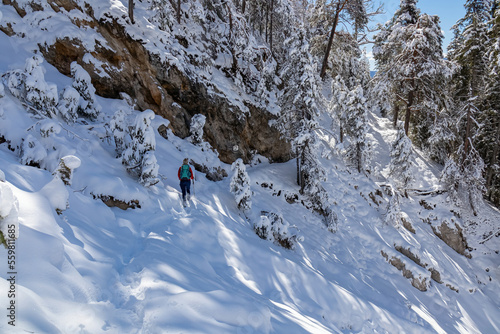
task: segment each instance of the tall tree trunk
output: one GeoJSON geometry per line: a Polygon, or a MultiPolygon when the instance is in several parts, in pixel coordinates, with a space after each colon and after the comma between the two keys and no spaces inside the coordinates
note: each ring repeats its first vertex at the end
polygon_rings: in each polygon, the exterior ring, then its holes
{"type": "Polygon", "coordinates": [[[405,121],[404,125],[404,129],[406,136],[408,136],[409,130],[409,126],[411,115],[411,109],[413,105],[414,101],[414,92],[413,87],[408,94],[408,102],[406,106],[405,121]]]}
{"type": "Polygon", "coordinates": [[[490,201],[491,199],[491,193],[490,188],[492,184],[493,174],[494,173],[493,166],[498,163],[498,158],[500,146],[500,120],[499,118],[498,122],[496,134],[496,138],[494,143],[493,154],[492,159],[488,167],[488,171],[486,183],[486,186],[488,190],[490,201]]]}
{"type": "Polygon", "coordinates": [[[270,5],[269,4],[269,0],[267,0],[266,3],[265,21],[265,41],[268,42],[269,42],[269,9],[270,5]]]}
{"type": "Polygon", "coordinates": [[[299,154],[299,149],[300,148],[296,147],[296,156],[297,176],[297,183],[300,187],[301,183],[301,162],[300,160],[301,158],[299,154]]]}
{"type": "Polygon", "coordinates": [[[463,164],[469,152],[470,148],[471,133],[472,115],[471,106],[469,102],[467,112],[467,119],[465,136],[464,145],[464,150],[462,160],[462,164],[463,164]]]}
{"type": "Polygon", "coordinates": [[[395,129],[397,126],[397,125],[399,114],[400,107],[398,103],[396,101],[394,108],[394,112],[393,125],[395,129]]]}
{"type": "Polygon", "coordinates": [[[269,41],[271,54],[273,54],[273,18],[274,4],[274,0],[271,0],[270,13],[270,24],[269,31],[270,29],[269,36],[269,41]]]}
{"type": "Polygon", "coordinates": [[[344,9],[345,5],[350,1],[348,0],[344,0],[343,4],[339,1],[337,4],[337,6],[334,21],[328,43],[325,55],[323,60],[322,67],[320,73],[320,77],[323,79],[326,72],[326,68],[328,63],[329,54],[330,54],[333,42],[333,40],[336,30],[336,28],[338,24],[340,12],[344,9]]]}
{"type": "Polygon", "coordinates": [[[177,7],[177,18],[178,24],[180,24],[181,18],[181,0],[178,0],[177,7]]]}
{"type": "MultiPolygon", "coordinates": [[[[332,47],[334,35],[335,35],[336,28],[338,24],[338,20],[341,9],[341,6],[340,1],[337,5],[334,22],[332,28],[329,38],[328,42],[327,47],[323,61],[322,66],[320,73],[320,77],[323,79],[326,72],[326,70],[328,62],[329,55],[332,47]]],[[[348,1],[346,0],[346,1],[344,4],[348,1]]]]}
{"type": "Polygon", "coordinates": [[[134,12],[133,14],[134,7],[134,2],[133,0],[129,0],[128,3],[128,7],[129,17],[131,21],[132,24],[136,23],[134,21],[134,12]]]}

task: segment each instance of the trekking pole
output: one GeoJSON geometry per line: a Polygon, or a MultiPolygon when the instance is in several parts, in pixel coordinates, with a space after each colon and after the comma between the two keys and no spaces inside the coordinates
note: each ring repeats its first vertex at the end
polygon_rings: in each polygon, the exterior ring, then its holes
{"type": "Polygon", "coordinates": [[[196,175],[194,175],[193,182],[193,196],[196,196],[195,191],[195,183],[196,175]]]}

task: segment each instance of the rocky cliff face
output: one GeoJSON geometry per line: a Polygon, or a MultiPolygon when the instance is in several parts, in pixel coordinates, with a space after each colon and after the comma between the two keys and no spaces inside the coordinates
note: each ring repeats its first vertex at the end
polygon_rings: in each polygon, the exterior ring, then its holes
{"type": "MultiPolygon", "coordinates": [[[[247,105],[249,112],[243,113],[220,94],[216,96],[208,94],[206,85],[199,83],[194,75],[188,76],[176,67],[161,61],[158,56],[148,52],[141,42],[133,39],[126,33],[125,29],[116,19],[96,20],[91,8],[80,8],[73,0],[54,0],[48,2],[55,12],[63,8],[67,11],[78,10],[87,14],[92,20],[72,20],[73,24],[79,27],[92,27],[107,41],[107,46],[97,44],[96,50],[89,50],[77,39],[59,39],[51,45],[40,45],[40,49],[46,60],[64,74],[70,75],[70,65],[74,60],[84,67],[90,74],[98,95],[109,98],[119,98],[121,92],[127,93],[135,100],[139,110],[150,109],[169,120],[173,133],[182,138],[188,136],[191,117],[200,113],[206,116],[206,123],[204,129],[205,138],[218,153],[223,162],[230,163],[240,157],[247,163],[254,153],[262,154],[274,161],[287,161],[290,157],[290,145],[282,140],[278,131],[268,125],[274,116],[268,112],[253,105],[247,105]],[[87,53],[103,64],[98,68],[82,59],[87,53]]],[[[26,15],[26,11],[18,5],[16,1],[3,0],[3,3],[14,7],[20,16],[26,15]]],[[[33,10],[44,10],[40,6],[32,5],[33,10]]]]}

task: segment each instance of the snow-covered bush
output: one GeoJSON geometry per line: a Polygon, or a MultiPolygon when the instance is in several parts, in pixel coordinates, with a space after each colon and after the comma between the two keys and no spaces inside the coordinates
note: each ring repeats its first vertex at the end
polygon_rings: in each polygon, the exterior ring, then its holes
{"type": "Polygon", "coordinates": [[[4,97],[5,95],[5,89],[3,84],[0,80],[0,98],[4,97]]]}
{"type": "Polygon", "coordinates": [[[7,242],[8,239],[14,239],[18,237],[19,230],[18,225],[18,201],[9,186],[5,183],[5,179],[2,171],[0,169],[0,243],[2,243],[7,247],[8,243],[7,242]]]}
{"type": "Polygon", "coordinates": [[[392,226],[399,226],[401,223],[401,215],[400,200],[400,196],[398,192],[394,189],[392,189],[392,196],[389,202],[388,203],[386,210],[385,219],[385,223],[392,226]]]}
{"type": "Polygon", "coordinates": [[[14,70],[8,73],[7,74],[7,86],[11,94],[15,97],[19,99],[24,98],[25,94],[25,89],[24,84],[26,80],[26,76],[24,72],[20,70],[14,70]]]}
{"type": "Polygon", "coordinates": [[[40,122],[40,134],[42,138],[47,138],[53,134],[57,134],[60,133],[61,129],[62,129],[60,125],[56,122],[52,120],[48,119],[47,119],[40,122]]]}
{"type": "Polygon", "coordinates": [[[33,136],[29,133],[26,138],[23,139],[21,149],[21,163],[31,166],[40,167],[43,161],[47,156],[47,152],[43,145],[33,136]]]}
{"type": "Polygon", "coordinates": [[[200,144],[203,140],[203,128],[205,124],[206,120],[205,116],[201,114],[197,114],[192,117],[190,125],[191,142],[194,144],[200,144]]]}
{"type": "Polygon", "coordinates": [[[52,174],[62,180],[65,185],[71,185],[72,179],[73,171],[81,165],[81,161],[78,157],[71,155],[61,158],[57,168],[52,174]]]}
{"type": "Polygon", "coordinates": [[[115,150],[118,156],[122,154],[126,147],[127,125],[127,113],[122,109],[118,109],[115,113],[113,117],[110,122],[110,126],[111,132],[113,136],[115,144],[115,150]]]}
{"type": "Polygon", "coordinates": [[[80,102],[80,95],[76,89],[68,85],[61,93],[59,101],[57,108],[60,115],[66,122],[70,123],[74,123],[77,119],[78,115],[77,116],[78,109],[80,102]]]}
{"type": "Polygon", "coordinates": [[[86,70],[81,66],[74,61],[71,65],[71,75],[73,76],[74,80],[72,85],[80,95],[82,99],[80,101],[78,112],[87,117],[94,119],[100,114],[102,108],[96,100],[95,92],[97,92],[92,84],[90,76],[86,70]]]}
{"type": "Polygon", "coordinates": [[[147,151],[144,155],[142,160],[141,165],[142,172],[139,179],[140,183],[147,187],[154,185],[159,182],[158,174],[159,168],[156,157],[154,151],[147,151]]]}
{"type": "Polygon", "coordinates": [[[237,205],[240,210],[246,211],[251,209],[251,200],[252,192],[250,188],[250,180],[244,164],[242,159],[238,159],[232,164],[231,168],[234,172],[231,180],[230,187],[230,191],[234,194],[237,205]]]}
{"type": "Polygon", "coordinates": [[[261,214],[260,220],[254,224],[254,229],[256,233],[260,238],[271,241],[285,248],[290,249],[294,249],[296,243],[303,240],[303,238],[291,233],[290,230],[290,225],[288,222],[284,221],[282,216],[278,214],[271,212],[267,212],[263,211],[261,214]]]}
{"type": "Polygon", "coordinates": [[[410,139],[406,136],[404,129],[400,123],[398,130],[396,139],[393,143],[390,152],[391,160],[389,168],[390,170],[390,175],[394,177],[401,186],[405,189],[410,185],[413,179],[412,171],[413,161],[413,153],[412,143],[410,139]]]}
{"type": "Polygon", "coordinates": [[[54,84],[50,84],[46,82],[44,76],[45,70],[41,65],[43,62],[43,58],[39,55],[35,55],[35,56],[28,58],[25,65],[25,95],[26,102],[33,106],[37,110],[46,116],[53,117],[56,115],[56,108],[58,101],[57,86],[54,84]]]}
{"type": "Polygon", "coordinates": [[[151,121],[155,116],[154,112],[150,110],[146,110],[138,115],[136,118],[135,123],[131,130],[131,141],[125,150],[122,155],[122,162],[131,174],[138,177],[141,183],[146,186],[150,186],[159,182],[158,175],[158,167],[154,153],[156,145],[154,131],[151,125],[151,121]]]}

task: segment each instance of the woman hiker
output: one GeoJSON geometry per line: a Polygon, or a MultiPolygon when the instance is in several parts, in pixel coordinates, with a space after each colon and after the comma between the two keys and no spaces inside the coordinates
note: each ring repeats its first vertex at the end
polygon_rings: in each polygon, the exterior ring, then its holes
{"type": "Polygon", "coordinates": [[[195,179],[194,178],[194,175],[191,168],[188,163],[188,159],[186,157],[183,161],[183,165],[179,168],[178,173],[178,177],[180,181],[180,185],[182,193],[182,199],[184,204],[190,199],[190,190],[191,180],[195,179]],[[186,200],[186,192],[187,194],[187,201],[186,200]]]}

